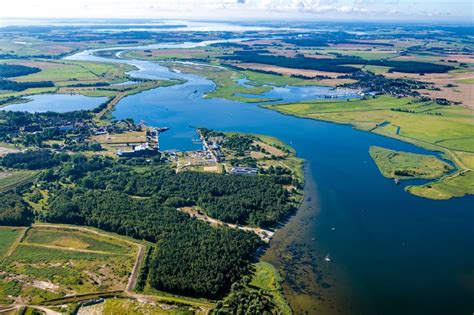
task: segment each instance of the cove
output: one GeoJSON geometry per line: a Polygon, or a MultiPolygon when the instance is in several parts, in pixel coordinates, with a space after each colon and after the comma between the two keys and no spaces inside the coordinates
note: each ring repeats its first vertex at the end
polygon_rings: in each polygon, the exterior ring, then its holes
{"type": "Polygon", "coordinates": [[[321,314],[470,314],[474,309],[474,200],[472,196],[442,201],[425,199],[408,194],[403,189],[381,175],[368,153],[369,147],[373,145],[417,153],[433,154],[416,146],[389,138],[356,130],[349,126],[287,116],[252,104],[216,99],[203,99],[203,95],[215,88],[212,82],[199,76],[170,72],[166,67],[146,61],[108,59],[82,53],[79,59],[128,63],[139,67],[131,75],[137,78],[178,78],[188,80],[185,84],[154,89],[124,98],[117,106],[113,114],[117,118],[132,118],[137,122],[142,120],[149,125],[171,127],[160,139],[162,149],[190,150],[197,147],[191,142],[195,135],[191,126],[205,127],[223,131],[248,132],[275,136],[292,145],[306,162],[305,200],[297,214],[277,232],[263,259],[275,264],[283,275],[285,292],[295,313],[321,314]],[[330,263],[325,262],[324,257],[328,252],[334,260],[330,263]]]}

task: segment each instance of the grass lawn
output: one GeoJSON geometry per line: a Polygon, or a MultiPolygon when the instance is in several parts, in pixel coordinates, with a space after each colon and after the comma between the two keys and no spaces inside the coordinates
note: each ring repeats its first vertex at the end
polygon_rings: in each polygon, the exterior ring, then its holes
{"type": "Polygon", "coordinates": [[[406,141],[432,150],[444,152],[446,157],[454,162],[460,170],[452,176],[444,177],[429,188],[428,185],[407,189],[412,193],[429,198],[442,199],[474,193],[474,188],[471,180],[471,171],[474,167],[474,131],[473,110],[457,106],[439,106],[431,102],[416,102],[409,98],[397,98],[389,96],[382,96],[375,98],[346,101],[317,101],[277,105],[265,105],[264,107],[276,110],[286,114],[352,125],[357,128],[406,141]]]}
{"type": "Polygon", "coordinates": [[[371,146],[369,152],[381,172],[386,178],[409,179],[415,178],[432,179],[439,178],[447,172],[453,169],[452,166],[434,156],[424,155],[392,150],[375,146],[371,146]]]}

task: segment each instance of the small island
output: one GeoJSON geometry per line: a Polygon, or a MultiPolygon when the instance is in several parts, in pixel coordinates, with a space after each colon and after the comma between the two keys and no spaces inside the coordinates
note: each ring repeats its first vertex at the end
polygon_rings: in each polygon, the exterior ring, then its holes
{"type": "Polygon", "coordinates": [[[412,179],[437,179],[453,169],[453,166],[439,159],[435,156],[418,154],[402,151],[398,151],[376,146],[371,146],[369,150],[370,155],[375,162],[380,171],[384,177],[401,180],[412,179]]]}

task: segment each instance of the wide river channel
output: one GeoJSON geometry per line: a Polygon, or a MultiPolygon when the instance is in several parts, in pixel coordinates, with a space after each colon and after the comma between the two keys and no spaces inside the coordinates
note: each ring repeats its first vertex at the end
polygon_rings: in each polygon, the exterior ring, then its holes
{"type": "MultiPolygon", "coordinates": [[[[288,116],[250,104],[219,99],[206,99],[202,96],[215,88],[214,83],[200,76],[172,72],[167,68],[153,62],[121,59],[107,59],[93,55],[94,51],[84,51],[67,59],[129,63],[140,69],[129,73],[134,78],[164,79],[185,79],[184,84],[150,90],[127,97],[118,104],[114,112],[115,118],[132,118],[137,122],[143,120],[149,125],[171,127],[160,138],[162,149],[191,150],[198,146],[191,141],[196,136],[191,126],[206,127],[223,131],[236,131],[272,135],[292,145],[306,162],[305,200],[300,209],[276,234],[263,258],[277,266],[283,276],[285,293],[295,313],[320,314],[472,314],[474,310],[474,200],[472,196],[443,201],[437,201],[416,197],[405,192],[402,185],[398,186],[381,175],[368,153],[369,147],[373,145],[419,153],[430,153],[425,150],[403,142],[354,129],[348,126],[288,116]],[[329,253],[333,262],[327,262],[323,259],[329,253]]],[[[325,87],[303,88],[277,88],[266,95],[289,101],[320,97],[334,92],[325,87]]],[[[140,48],[176,48],[202,46],[209,42],[145,46],[140,48]]]]}

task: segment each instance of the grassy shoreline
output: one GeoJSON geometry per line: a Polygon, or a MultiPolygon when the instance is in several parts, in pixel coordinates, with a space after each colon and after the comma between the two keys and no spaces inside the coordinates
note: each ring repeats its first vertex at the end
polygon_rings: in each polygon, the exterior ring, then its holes
{"type": "MultiPolygon", "coordinates": [[[[308,119],[312,119],[345,125],[349,125],[361,131],[371,132],[418,146],[428,150],[442,153],[445,159],[450,160],[458,168],[457,172],[443,176],[434,182],[419,186],[406,186],[406,191],[418,196],[433,199],[449,199],[453,197],[460,197],[470,194],[474,194],[474,188],[472,184],[474,177],[474,153],[468,136],[466,141],[461,141],[449,143],[443,146],[436,142],[437,137],[443,137],[443,130],[454,126],[454,130],[448,130],[452,134],[456,133],[470,132],[469,109],[450,106],[438,107],[430,103],[416,103],[409,99],[398,99],[387,96],[381,96],[378,101],[366,100],[360,100],[347,102],[343,101],[326,101],[306,102],[290,104],[259,105],[264,108],[277,111],[282,114],[308,119]],[[441,130],[437,130],[437,134],[433,136],[426,136],[422,127],[433,121],[427,119],[440,119],[441,116],[441,130]],[[427,115],[421,123],[416,124],[413,118],[405,115],[415,115],[418,114],[427,115]],[[400,124],[404,124],[409,132],[400,134],[400,124]],[[379,119],[383,116],[394,120],[393,122],[379,119]],[[442,114],[425,114],[425,105],[429,112],[442,114]],[[348,104],[353,108],[340,108],[348,104]],[[415,124],[410,130],[409,124],[415,124]],[[407,112],[400,111],[400,107],[407,112]]],[[[430,127],[435,129],[439,126],[435,125],[430,127]]]]}

